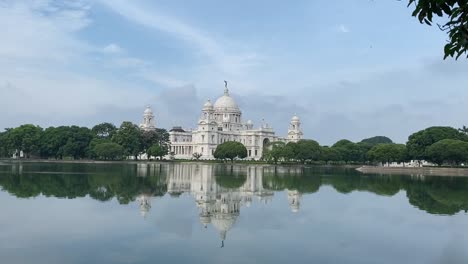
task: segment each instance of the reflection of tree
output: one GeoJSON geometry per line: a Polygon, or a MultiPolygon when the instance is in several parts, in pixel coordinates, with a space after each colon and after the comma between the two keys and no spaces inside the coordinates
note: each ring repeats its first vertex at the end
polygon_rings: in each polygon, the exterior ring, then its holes
{"type": "Polygon", "coordinates": [[[366,191],[374,193],[379,195],[392,196],[400,191],[401,187],[401,183],[397,177],[382,176],[376,177],[368,176],[364,176],[356,174],[338,174],[326,178],[325,182],[333,186],[338,192],[343,193],[349,193],[353,191],[366,191]]]}
{"type": "Polygon", "coordinates": [[[127,166],[121,166],[117,165],[109,166],[102,166],[96,172],[96,167],[90,166],[82,166],[78,173],[72,173],[68,171],[69,167],[67,163],[62,167],[55,165],[47,167],[42,167],[44,173],[26,172],[19,174],[14,173],[8,174],[4,173],[0,175],[0,184],[4,190],[18,197],[25,198],[34,197],[41,194],[48,197],[69,198],[84,197],[88,195],[94,199],[102,201],[107,201],[115,197],[120,203],[125,204],[135,200],[136,196],[141,193],[149,193],[155,196],[162,196],[166,191],[166,187],[164,181],[157,175],[146,177],[136,177],[136,171],[131,169],[127,166]],[[59,173],[51,171],[55,168],[59,173]]]}
{"type": "Polygon", "coordinates": [[[314,193],[319,190],[321,183],[321,178],[317,175],[296,175],[274,174],[266,174],[263,179],[263,184],[266,189],[281,191],[286,189],[291,190],[296,190],[302,193],[314,193]]]}
{"type": "Polygon", "coordinates": [[[237,189],[243,186],[246,181],[247,177],[247,175],[246,171],[232,165],[230,166],[216,166],[214,171],[215,175],[216,182],[219,186],[230,189],[237,189]]]}
{"type": "MultiPolygon", "coordinates": [[[[363,175],[353,170],[313,168],[294,169],[298,167],[258,167],[254,169],[241,166],[226,166],[216,165],[212,167],[208,166],[202,171],[181,170],[181,176],[187,176],[182,185],[186,186],[185,181],[193,181],[192,177],[186,173],[200,173],[198,185],[192,187],[201,192],[200,199],[207,199],[211,186],[219,185],[220,199],[229,193],[237,193],[248,196],[253,195],[271,195],[275,191],[287,190],[292,206],[298,207],[302,194],[317,192],[322,184],[331,186],[337,191],[345,194],[355,191],[364,191],[387,196],[393,196],[401,190],[405,191],[410,204],[431,214],[454,214],[464,210],[468,210],[468,178],[458,177],[425,177],[395,176],[363,175]],[[208,184],[214,175],[215,185],[208,184]]],[[[169,169],[163,169],[150,165],[136,168],[135,166],[119,164],[103,165],[50,164],[29,165],[24,169],[18,165],[0,167],[0,188],[19,198],[35,197],[41,194],[48,197],[66,198],[70,199],[87,196],[100,201],[106,201],[116,198],[120,203],[125,204],[135,200],[139,195],[144,194],[148,196],[163,196],[167,191],[167,179],[169,169]]],[[[190,189],[181,189],[181,192],[190,191],[190,189]]]]}
{"type": "Polygon", "coordinates": [[[451,215],[463,210],[468,210],[468,178],[435,178],[427,178],[423,181],[414,181],[418,184],[409,184],[406,188],[407,194],[410,204],[427,212],[433,214],[444,214],[451,215]]]}

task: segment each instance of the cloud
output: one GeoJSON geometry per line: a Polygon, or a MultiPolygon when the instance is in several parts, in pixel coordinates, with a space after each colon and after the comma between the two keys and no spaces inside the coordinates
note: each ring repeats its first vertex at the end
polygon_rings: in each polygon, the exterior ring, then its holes
{"type": "Polygon", "coordinates": [[[131,22],[150,28],[167,33],[187,43],[188,45],[196,47],[202,54],[211,59],[217,68],[221,68],[225,73],[237,74],[243,71],[247,68],[258,63],[257,59],[258,55],[254,52],[242,53],[229,53],[225,50],[224,46],[207,33],[176,18],[166,14],[161,13],[159,10],[151,9],[150,10],[133,2],[118,0],[101,0],[100,2],[104,4],[112,10],[131,22]]]}
{"type": "Polygon", "coordinates": [[[0,6],[0,23],[2,26],[2,41],[0,41],[0,60],[17,62],[19,60],[52,61],[64,61],[81,56],[84,53],[88,52],[90,48],[87,44],[79,40],[69,33],[79,30],[89,24],[89,19],[86,18],[87,8],[83,6],[82,8],[74,6],[70,7],[66,5],[60,7],[53,5],[47,1],[9,1],[0,6]]]}
{"type": "Polygon", "coordinates": [[[345,25],[344,24],[340,24],[338,27],[338,30],[342,33],[348,33],[350,32],[349,28],[345,25]]]}
{"type": "Polygon", "coordinates": [[[103,48],[103,52],[105,53],[114,54],[122,53],[124,50],[118,45],[114,43],[111,43],[103,48]]]}

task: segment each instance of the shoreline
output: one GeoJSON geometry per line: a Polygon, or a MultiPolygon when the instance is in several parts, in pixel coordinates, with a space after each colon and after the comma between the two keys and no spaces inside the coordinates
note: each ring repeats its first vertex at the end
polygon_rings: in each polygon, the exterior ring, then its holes
{"type": "Polygon", "coordinates": [[[357,169],[362,165],[342,164],[338,165],[332,164],[325,164],[319,165],[294,163],[286,164],[275,164],[264,162],[240,161],[232,163],[230,162],[217,161],[211,160],[207,161],[201,160],[167,160],[163,161],[155,160],[114,160],[116,161],[108,160],[57,160],[35,159],[0,159],[0,165],[6,165],[22,163],[41,163],[74,164],[166,164],[183,163],[206,164],[214,164],[237,165],[248,165],[280,167],[297,167],[308,168],[313,167],[332,168],[336,168],[357,169]]]}
{"type": "Polygon", "coordinates": [[[396,175],[394,174],[403,175],[431,176],[452,177],[468,177],[468,168],[456,168],[434,167],[388,167],[366,166],[362,166],[355,169],[364,174],[373,174],[396,175]]]}

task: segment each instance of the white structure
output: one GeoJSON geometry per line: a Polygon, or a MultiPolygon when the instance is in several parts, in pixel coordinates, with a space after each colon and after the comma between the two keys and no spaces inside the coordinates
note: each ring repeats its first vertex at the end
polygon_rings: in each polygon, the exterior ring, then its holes
{"type": "Polygon", "coordinates": [[[154,116],[154,115],[150,106],[147,106],[144,112],[143,117],[143,121],[140,125],[140,128],[144,130],[154,130],[156,127],[154,116]]]}
{"type": "MultiPolygon", "coordinates": [[[[246,146],[248,153],[247,159],[253,159],[257,160],[261,158],[263,153],[263,148],[270,142],[280,141],[287,142],[297,142],[303,138],[300,119],[295,115],[293,116],[289,126],[287,137],[281,138],[276,136],[274,130],[267,123],[263,122],[259,127],[255,128],[252,121],[243,122],[242,117],[242,113],[235,101],[230,95],[227,86],[227,82],[225,82],[224,94],[216,100],[213,105],[209,99],[203,106],[196,130],[185,130],[181,127],[175,127],[169,131],[171,148],[170,151],[173,157],[177,159],[192,159],[194,153],[201,154],[201,159],[214,159],[213,155],[215,150],[218,145],[227,141],[236,141],[241,143],[246,146]]],[[[145,129],[153,129],[155,125],[150,122],[154,120],[151,109],[147,108],[144,114],[144,122],[139,126],[145,129]]]]}

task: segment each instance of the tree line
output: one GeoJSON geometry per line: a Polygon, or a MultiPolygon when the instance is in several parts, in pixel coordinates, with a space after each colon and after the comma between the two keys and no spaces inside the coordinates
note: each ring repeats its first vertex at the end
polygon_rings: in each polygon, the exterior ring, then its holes
{"type": "Polygon", "coordinates": [[[70,158],[71,159],[100,159],[111,160],[124,159],[130,156],[136,159],[142,154],[146,154],[149,156],[161,158],[167,154],[169,150],[169,133],[164,129],[157,129],[149,131],[142,130],[136,125],[130,122],[124,122],[118,127],[110,123],[102,123],[95,126],[90,129],[86,127],[72,126],[49,127],[45,129],[31,124],[27,124],[14,128],[7,128],[4,132],[0,132],[0,157],[19,157],[21,150],[25,158],[60,159],[70,158]]]}
{"type": "Polygon", "coordinates": [[[310,162],[337,163],[377,163],[406,162],[411,160],[420,161],[425,160],[440,165],[445,165],[456,166],[468,161],[468,128],[464,127],[460,129],[456,129],[451,127],[445,127],[435,126],[422,130],[410,135],[406,144],[395,144],[388,137],[379,136],[366,139],[356,143],[346,139],[340,140],[331,146],[320,146],[315,140],[302,140],[296,143],[273,142],[264,149],[264,159],[275,164],[279,162],[297,162],[306,163],[310,162]]]}

